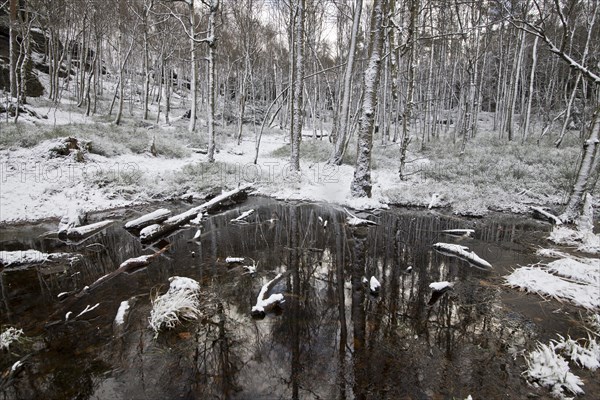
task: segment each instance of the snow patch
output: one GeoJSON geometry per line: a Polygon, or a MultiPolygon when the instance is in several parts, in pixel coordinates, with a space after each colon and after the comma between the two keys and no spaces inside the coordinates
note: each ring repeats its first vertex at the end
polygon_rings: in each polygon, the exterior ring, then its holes
{"type": "Polygon", "coordinates": [[[453,283],[446,281],[442,281],[438,282],[432,282],[429,286],[432,290],[437,291],[442,291],[453,287],[454,285],[453,283]]]}
{"type": "Polygon", "coordinates": [[[0,335],[0,350],[9,349],[12,343],[19,340],[23,335],[24,333],[22,329],[17,329],[13,327],[9,327],[3,331],[0,335]]]}
{"type": "Polygon", "coordinates": [[[126,315],[130,307],[129,301],[126,300],[121,302],[119,308],[115,317],[114,323],[117,325],[122,325],[124,322],[125,315],[126,315]]]}
{"type": "Polygon", "coordinates": [[[580,306],[590,309],[595,309],[600,308],[600,297],[598,294],[598,287],[591,285],[578,283],[566,280],[549,272],[541,266],[527,266],[518,268],[505,278],[507,285],[538,294],[544,296],[548,296],[560,300],[568,300],[580,306]]]}

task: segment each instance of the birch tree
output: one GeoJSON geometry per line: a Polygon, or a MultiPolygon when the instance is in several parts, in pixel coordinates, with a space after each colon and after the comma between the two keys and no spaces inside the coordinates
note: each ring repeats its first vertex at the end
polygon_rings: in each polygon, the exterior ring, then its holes
{"type": "MultiPolygon", "coordinates": [[[[525,19],[520,19],[512,16],[513,22],[523,31],[538,37],[544,41],[548,50],[567,63],[572,71],[579,74],[594,85],[596,89],[600,89],[600,71],[594,70],[586,63],[589,41],[586,40],[585,47],[581,54],[579,62],[574,54],[568,51],[567,43],[574,29],[572,25],[575,22],[573,18],[569,19],[564,13],[559,2],[550,2],[543,0],[533,0],[541,22],[533,23],[525,19]],[[555,40],[551,37],[546,22],[550,13],[558,15],[563,34],[560,45],[555,44],[555,40]]],[[[576,177],[566,205],[559,218],[565,222],[572,222],[581,214],[586,194],[593,190],[596,181],[591,177],[597,173],[599,152],[600,134],[600,105],[597,106],[589,124],[588,133],[583,143],[581,159],[578,165],[576,177]]],[[[590,8],[586,10],[591,19],[592,24],[588,33],[588,40],[594,27],[599,6],[597,0],[586,3],[590,8]]]]}
{"type": "Polygon", "coordinates": [[[300,147],[302,135],[303,113],[304,70],[304,22],[305,0],[297,0],[295,11],[294,50],[293,59],[293,92],[292,107],[291,148],[290,163],[293,171],[300,171],[300,147]]]}
{"type": "Polygon", "coordinates": [[[362,1],[357,1],[354,9],[353,20],[348,58],[344,75],[340,113],[338,117],[338,124],[337,133],[333,153],[329,162],[335,165],[341,165],[348,135],[349,115],[350,101],[351,103],[352,78],[354,70],[356,48],[358,32],[360,25],[362,10],[362,1]]]}
{"type": "Polygon", "coordinates": [[[377,106],[377,90],[379,83],[384,37],[384,30],[383,21],[385,13],[386,0],[374,0],[371,18],[371,27],[368,64],[364,73],[363,82],[363,91],[361,104],[359,128],[358,132],[357,155],[354,176],[351,185],[351,192],[354,197],[371,197],[372,192],[371,171],[371,157],[373,137],[375,113],[377,106]]]}

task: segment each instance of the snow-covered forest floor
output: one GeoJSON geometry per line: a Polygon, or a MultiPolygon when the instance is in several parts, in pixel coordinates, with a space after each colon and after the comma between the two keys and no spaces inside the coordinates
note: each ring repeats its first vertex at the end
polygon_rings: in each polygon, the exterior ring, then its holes
{"type": "MultiPolygon", "coordinates": [[[[4,119],[0,124],[1,205],[0,220],[4,223],[59,217],[74,208],[92,211],[181,197],[202,195],[217,188],[230,188],[242,183],[255,182],[256,193],[283,199],[327,201],[358,208],[375,208],[390,205],[448,207],[456,214],[480,216],[491,210],[527,213],[531,205],[548,206],[557,210],[566,199],[575,173],[580,148],[574,132],[562,149],[556,149],[550,141],[519,143],[508,143],[492,130],[492,115],[480,114],[478,136],[467,143],[465,152],[461,153],[460,139],[453,143],[452,126],[438,138],[424,142],[415,139],[409,148],[406,179],[398,178],[399,144],[375,138],[373,161],[373,199],[354,199],[349,195],[354,166],[355,140],[351,141],[341,167],[326,165],[333,146],[326,137],[314,137],[310,121],[306,123],[301,150],[301,175],[295,174],[289,166],[289,133],[287,129],[267,128],[263,134],[257,165],[253,163],[255,152],[255,137],[261,126],[245,124],[240,146],[235,137],[236,125],[217,126],[217,151],[215,164],[206,163],[206,155],[194,151],[206,147],[205,121],[201,118],[196,133],[187,131],[188,120],[181,118],[186,109],[174,109],[170,124],[143,121],[137,110],[116,127],[107,116],[84,117],[84,111],[68,100],[57,106],[40,99],[32,99],[29,107],[48,119],[39,119],[23,115],[17,125],[4,119]],[[59,138],[74,137],[82,144],[89,141],[89,147],[83,150],[83,162],[64,156],[52,156],[50,150],[59,138]],[[150,154],[154,139],[157,156],[150,154]]],[[[323,126],[326,134],[330,124],[326,120],[323,126]]]]}

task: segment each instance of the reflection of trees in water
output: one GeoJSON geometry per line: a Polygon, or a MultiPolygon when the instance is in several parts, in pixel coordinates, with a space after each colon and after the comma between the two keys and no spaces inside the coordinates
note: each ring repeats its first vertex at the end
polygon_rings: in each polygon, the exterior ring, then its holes
{"type": "MultiPolygon", "coordinates": [[[[144,272],[113,281],[111,285],[94,292],[77,306],[102,300],[103,317],[93,323],[103,328],[96,343],[82,337],[95,334],[92,326],[74,326],[73,337],[78,338],[74,347],[80,360],[81,393],[92,393],[111,385],[129,398],[156,397],[212,398],[350,398],[379,399],[405,397],[430,397],[436,394],[466,396],[467,390],[494,398],[494,387],[513,385],[517,391],[522,383],[508,371],[515,369],[514,362],[501,354],[515,328],[507,329],[497,308],[497,289],[481,285],[489,276],[457,259],[445,257],[433,251],[431,245],[438,241],[454,241],[440,235],[441,229],[464,228],[464,220],[422,213],[381,212],[377,218],[379,225],[360,229],[346,226],[343,213],[327,207],[308,205],[283,205],[275,202],[256,208],[255,217],[247,224],[233,225],[229,222],[238,212],[212,216],[203,224],[201,240],[190,241],[197,228],[181,231],[169,238],[172,250],[144,272]],[[164,284],[171,275],[189,276],[202,283],[207,316],[197,323],[189,323],[154,340],[147,326],[149,291],[156,283],[164,284]],[[288,272],[278,288],[286,293],[282,314],[255,321],[248,315],[262,284],[284,269],[288,272]],[[119,302],[136,295],[141,299],[131,312],[130,324],[121,337],[113,339],[110,325],[119,302]],[[259,263],[256,276],[244,275],[240,266],[227,266],[223,260],[228,256],[249,257],[259,263]],[[442,280],[456,281],[456,287],[428,306],[431,297],[430,282],[442,280]],[[110,364],[118,383],[93,375],[91,367],[96,357],[110,364]],[[378,299],[370,295],[362,282],[362,277],[376,276],[383,285],[378,299]],[[326,229],[318,217],[329,220],[326,229]]],[[[126,234],[97,236],[96,252],[87,255],[77,284],[87,283],[112,270],[126,258],[145,252],[136,240],[126,234]]],[[[490,248],[514,248],[527,239],[522,227],[494,222],[482,226],[478,234],[495,245],[476,240],[464,243],[478,252],[490,248]]],[[[18,309],[3,288],[4,308],[18,309]]],[[[52,338],[66,343],[66,332],[59,331],[52,338]]],[[[55,278],[57,287],[74,284],[62,278],[55,278]]],[[[33,393],[44,395],[48,388],[42,384],[33,393]]],[[[41,293],[40,283],[33,280],[34,292],[41,293]]]]}

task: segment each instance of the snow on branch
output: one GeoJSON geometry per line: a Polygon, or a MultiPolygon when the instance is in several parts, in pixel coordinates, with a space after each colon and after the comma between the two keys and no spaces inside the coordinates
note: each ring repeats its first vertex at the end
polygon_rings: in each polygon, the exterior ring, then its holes
{"type": "Polygon", "coordinates": [[[95,223],[87,225],[77,227],[73,227],[69,228],[65,231],[59,233],[59,237],[61,236],[71,240],[78,240],[85,239],[105,229],[115,222],[112,220],[106,220],[95,223]]]}
{"type": "Polygon", "coordinates": [[[129,221],[125,224],[125,229],[141,229],[152,224],[160,223],[164,221],[170,217],[171,211],[165,208],[161,208],[150,213],[143,215],[136,219],[129,221]]]}
{"type": "Polygon", "coordinates": [[[261,318],[265,316],[266,312],[274,306],[280,304],[284,302],[284,298],[283,294],[279,293],[271,294],[269,297],[265,298],[267,294],[284,275],[286,273],[279,273],[270,281],[263,285],[258,295],[256,304],[252,307],[251,311],[251,315],[254,317],[261,318]]]}
{"type": "Polygon", "coordinates": [[[168,234],[178,229],[186,223],[197,217],[202,213],[209,211],[223,202],[227,200],[233,199],[237,196],[246,192],[253,185],[247,184],[238,187],[238,188],[225,192],[198,206],[190,209],[182,213],[173,216],[167,219],[161,224],[156,223],[145,227],[140,232],[140,239],[144,242],[150,242],[168,234]]]}
{"type": "Polygon", "coordinates": [[[493,268],[491,264],[485,260],[481,258],[467,247],[462,245],[454,244],[442,243],[440,242],[433,245],[434,249],[441,254],[452,257],[456,257],[463,260],[468,262],[472,266],[481,269],[485,270],[489,270],[493,268]]]}
{"type": "Polygon", "coordinates": [[[555,225],[561,225],[562,221],[556,216],[552,214],[540,207],[536,207],[532,206],[531,209],[534,213],[534,217],[540,217],[546,220],[547,220],[555,225]]]}
{"type": "Polygon", "coordinates": [[[152,301],[152,308],[149,320],[150,327],[154,330],[156,338],[162,328],[172,329],[184,320],[197,320],[200,315],[200,304],[199,300],[200,286],[198,282],[190,278],[175,276],[169,279],[170,285],[167,292],[152,301]]]}
{"type": "Polygon", "coordinates": [[[465,238],[471,238],[474,236],[475,230],[473,229],[449,229],[445,230],[440,231],[447,235],[456,237],[465,238]]]}
{"type": "Polygon", "coordinates": [[[231,219],[231,221],[229,222],[236,223],[246,223],[248,222],[244,220],[249,216],[251,215],[256,211],[253,209],[251,209],[246,211],[236,218],[231,219]]]}
{"type": "Polygon", "coordinates": [[[79,256],[68,253],[44,253],[37,250],[30,249],[28,250],[4,251],[0,251],[0,265],[6,267],[17,267],[25,265],[40,264],[48,261],[71,260],[76,260],[79,256]]]}

